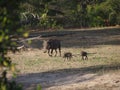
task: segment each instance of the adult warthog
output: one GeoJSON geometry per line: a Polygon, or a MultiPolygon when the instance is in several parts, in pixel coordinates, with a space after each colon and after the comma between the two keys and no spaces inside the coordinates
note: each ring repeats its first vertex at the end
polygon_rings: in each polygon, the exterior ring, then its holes
{"type": "Polygon", "coordinates": [[[48,55],[51,56],[53,55],[53,51],[54,49],[56,53],[55,54],[56,57],[57,53],[57,48],[59,51],[60,57],[61,55],[61,44],[60,40],[54,39],[50,39],[48,40],[44,40],[43,47],[45,51],[44,52],[45,54],[48,50],[48,55]]]}

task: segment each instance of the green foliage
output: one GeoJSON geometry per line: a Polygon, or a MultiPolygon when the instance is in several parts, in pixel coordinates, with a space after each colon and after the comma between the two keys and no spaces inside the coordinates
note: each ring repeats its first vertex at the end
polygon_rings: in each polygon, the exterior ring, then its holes
{"type": "Polygon", "coordinates": [[[21,2],[21,0],[18,1],[14,0],[8,1],[10,0],[3,0],[1,1],[0,2],[0,68],[1,72],[0,83],[0,90],[21,90],[21,86],[20,88],[15,82],[12,82],[8,81],[7,76],[7,72],[10,71],[15,73],[15,67],[14,62],[13,64],[11,60],[8,56],[7,58],[7,52],[10,51],[15,52],[16,50],[16,44],[15,40],[12,39],[16,39],[17,41],[17,37],[19,37],[23,36],[23,31],[20,24],[20,18],[19,20],[20,14],[20,10],[19,6],[21,2]]]}
{"type": "Polygon", "coordinates": [[[53,28],[54,25],[55,27],[55,22],[53,22],[54,21],[56,20],[53,20],[54,18],[51,19],[51,17],[55,17],[53,16],[59,15],[63,15],[63,13],[59,10],[52,7],[56,7],[57,1],[53,0],[33,0],[35,1],[31,0],[25,0],[24,3],[21,4],[22,13],[21,20],[22,25],[34,28],[35,27],[37,27],[47,29],[49,26],[49,28],[53,28]],[[51,21],[52,19],[52,22],[51,21]]]}
{"type": "Polygon", "coordinates": [[[0,86],[0,90],[22,90],[22,85],[18,84],[17,85],[15,81],[11,81],[13,82],[9,82],[9,84],[7,84],[1,83],[0,86]]]}
{"type": "Polygon", "coordinates": [[[41,86],[39,85],[37,85],[37,89],[35,90],[42,90],[41,86]]]}
{"type": "Polygon", "coordinates": [[[108,0],[111,7],[112,7],[113,11],[117,12],[115,13],[120,13],[120,0],[108,0]]]}
{"type": "Polygon", "coordinates": [[[119,10],[120,6],[120,0],[114,0],[116,1],[112,0],[108,0],[109,2],[108,3],[111,7],[112,10],[109,15],[110,24],[113,25],[117,25],[118,24],[119,26],[120,22],[120,8],[119,10]]]}
{"type": "Polygon", "coordinates": [[[117,18],[117,14],[114,12],[113,12],[109,14],[109,18],[110,22],[111,25],[115,25],[116,23],[117,18]]]}
{"type": "Polygon", "coordinates": [[[27,25],[25,24],[26,26],[33,27],[37,27],[46,29],[55,27],[58,25],[65,27],[89,27],[102,26],[106,26],[106,20],[108,21],[109,25],[115,25],[120,23],[120,5],[120,0],[33,0],[26,0],[20,5],[21,7],[21,13],[27,13],[30,15],[25,15],[23,20],[23,16],[21,16],[22,20],[23,21],[27,23],[27,25]],[[44,14],[45,16],[43,20],[43,18],[44,14]],[[114,12],[114,16],[113,14],[114,12]]]}

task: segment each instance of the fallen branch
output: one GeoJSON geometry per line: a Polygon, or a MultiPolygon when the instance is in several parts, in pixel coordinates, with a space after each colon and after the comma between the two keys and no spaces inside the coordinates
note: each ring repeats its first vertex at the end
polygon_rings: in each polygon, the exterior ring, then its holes
{"type": "Polygon", "coordinates": [[[17,50],[19,50],[25,47],[24,45],[17,47],[17,50]]]}
{"type": "Polygon", "coordinates": [[[36,37],[29,38],[25,39],[19,41],[21,42],[25,42],[26,41],[38,39],[42,39],[41,36],[38,36],[36,37]]]}

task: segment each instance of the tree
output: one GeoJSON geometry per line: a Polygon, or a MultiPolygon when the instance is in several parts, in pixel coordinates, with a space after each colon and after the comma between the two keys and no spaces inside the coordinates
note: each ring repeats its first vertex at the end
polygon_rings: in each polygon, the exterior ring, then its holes
{"type": "Polygon", "coordinates": [[[109,20],[111,25],[117,25],[118,24],[119,26],[120,22],[120,0],[108,0],[108,3],[111,7],[111,11],[109,15],[109,20]]]}
{"type": "Polygon", "coordinates": [[[13,39],[24,36],[28,35],[26,34],[27,33],[23,34],[23,31],[20,24],[20,7],[19,9],[20,3],[23,1],[21,0],[10,0],[12,1],[6,0],[1,0],[0,3],[0,63],[1,69],[0,67],[2,74],[1,73],[0,84],[0,90],[20,90],[21,88],[16,85],[15,86],[15,82],[9,82],[7,79],[7,73],[9,70],[13,72],[14,74],[15,70],[15,66],[14,68],[15,65],[7,55],[8,51],[10,51],[15,52],[16,50],[16,43],[13,39]]]}
{"type": "Polygon", "coordinates": [[[38,26],[40,28],[45,28],[43,29],[51,28],[57,25],[60,25],[64,27],[88,27],[103,26],[108,25],[104,23],[108,22],[112,25],[119,24],[120,22],[120,9],[119,11],[120,5],[120,0],[24,0],[24,2],[20,5],[22,9],[21,12],[22,15],[21,18],[23,22],[28,24],[28,26],[34,27],[38,26]],[[116,17],[113,16],[115,15],[116,17]]]}
{"type": "Polygon", "coordinates": [[[60,10],[56,8],[56,5],[58,5],[58,2],[55,0],[33,0],[35,1],[31,0],[25,0],[23,4],[21,4],[22,11],[20,12],[23,13],[22,16],[22,18],[24,13],[24,15],[27,19],[20,18],[23,20],[21,20],[24,24],[24,21],[27,25],[28,23],[30,27],[34,27],[39,26],[39,28],[45,28],[43,29],[48,28],[52,28],[54,25],[55,27],[56,21],[54,20],[57,15],[60,16],[58,15],[63,15],[63,14],[60,10]]]}

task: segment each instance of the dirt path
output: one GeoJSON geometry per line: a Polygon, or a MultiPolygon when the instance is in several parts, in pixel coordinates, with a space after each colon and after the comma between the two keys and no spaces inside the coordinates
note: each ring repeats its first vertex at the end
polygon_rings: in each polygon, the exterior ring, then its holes
{"type": "Polygon", "coordinates": [[[119,75],[120,73],[117,72],[113,74],[114,73],[109,73],[102,75],[94,73],[88,72],[83,72],[78,70],[77,72],[75,71],[76,72],[70,71],[61,71],[51,72],[37,73],[22,75],[18,76],[16,79],[16,81],[23,84],[24,86],[24,90],[34,90],[37,86],[38,85],[40,84],[42,86],[42,90],[87,90],[85,89],[90,90],[120,90],[120,75],[119,75]]]}

